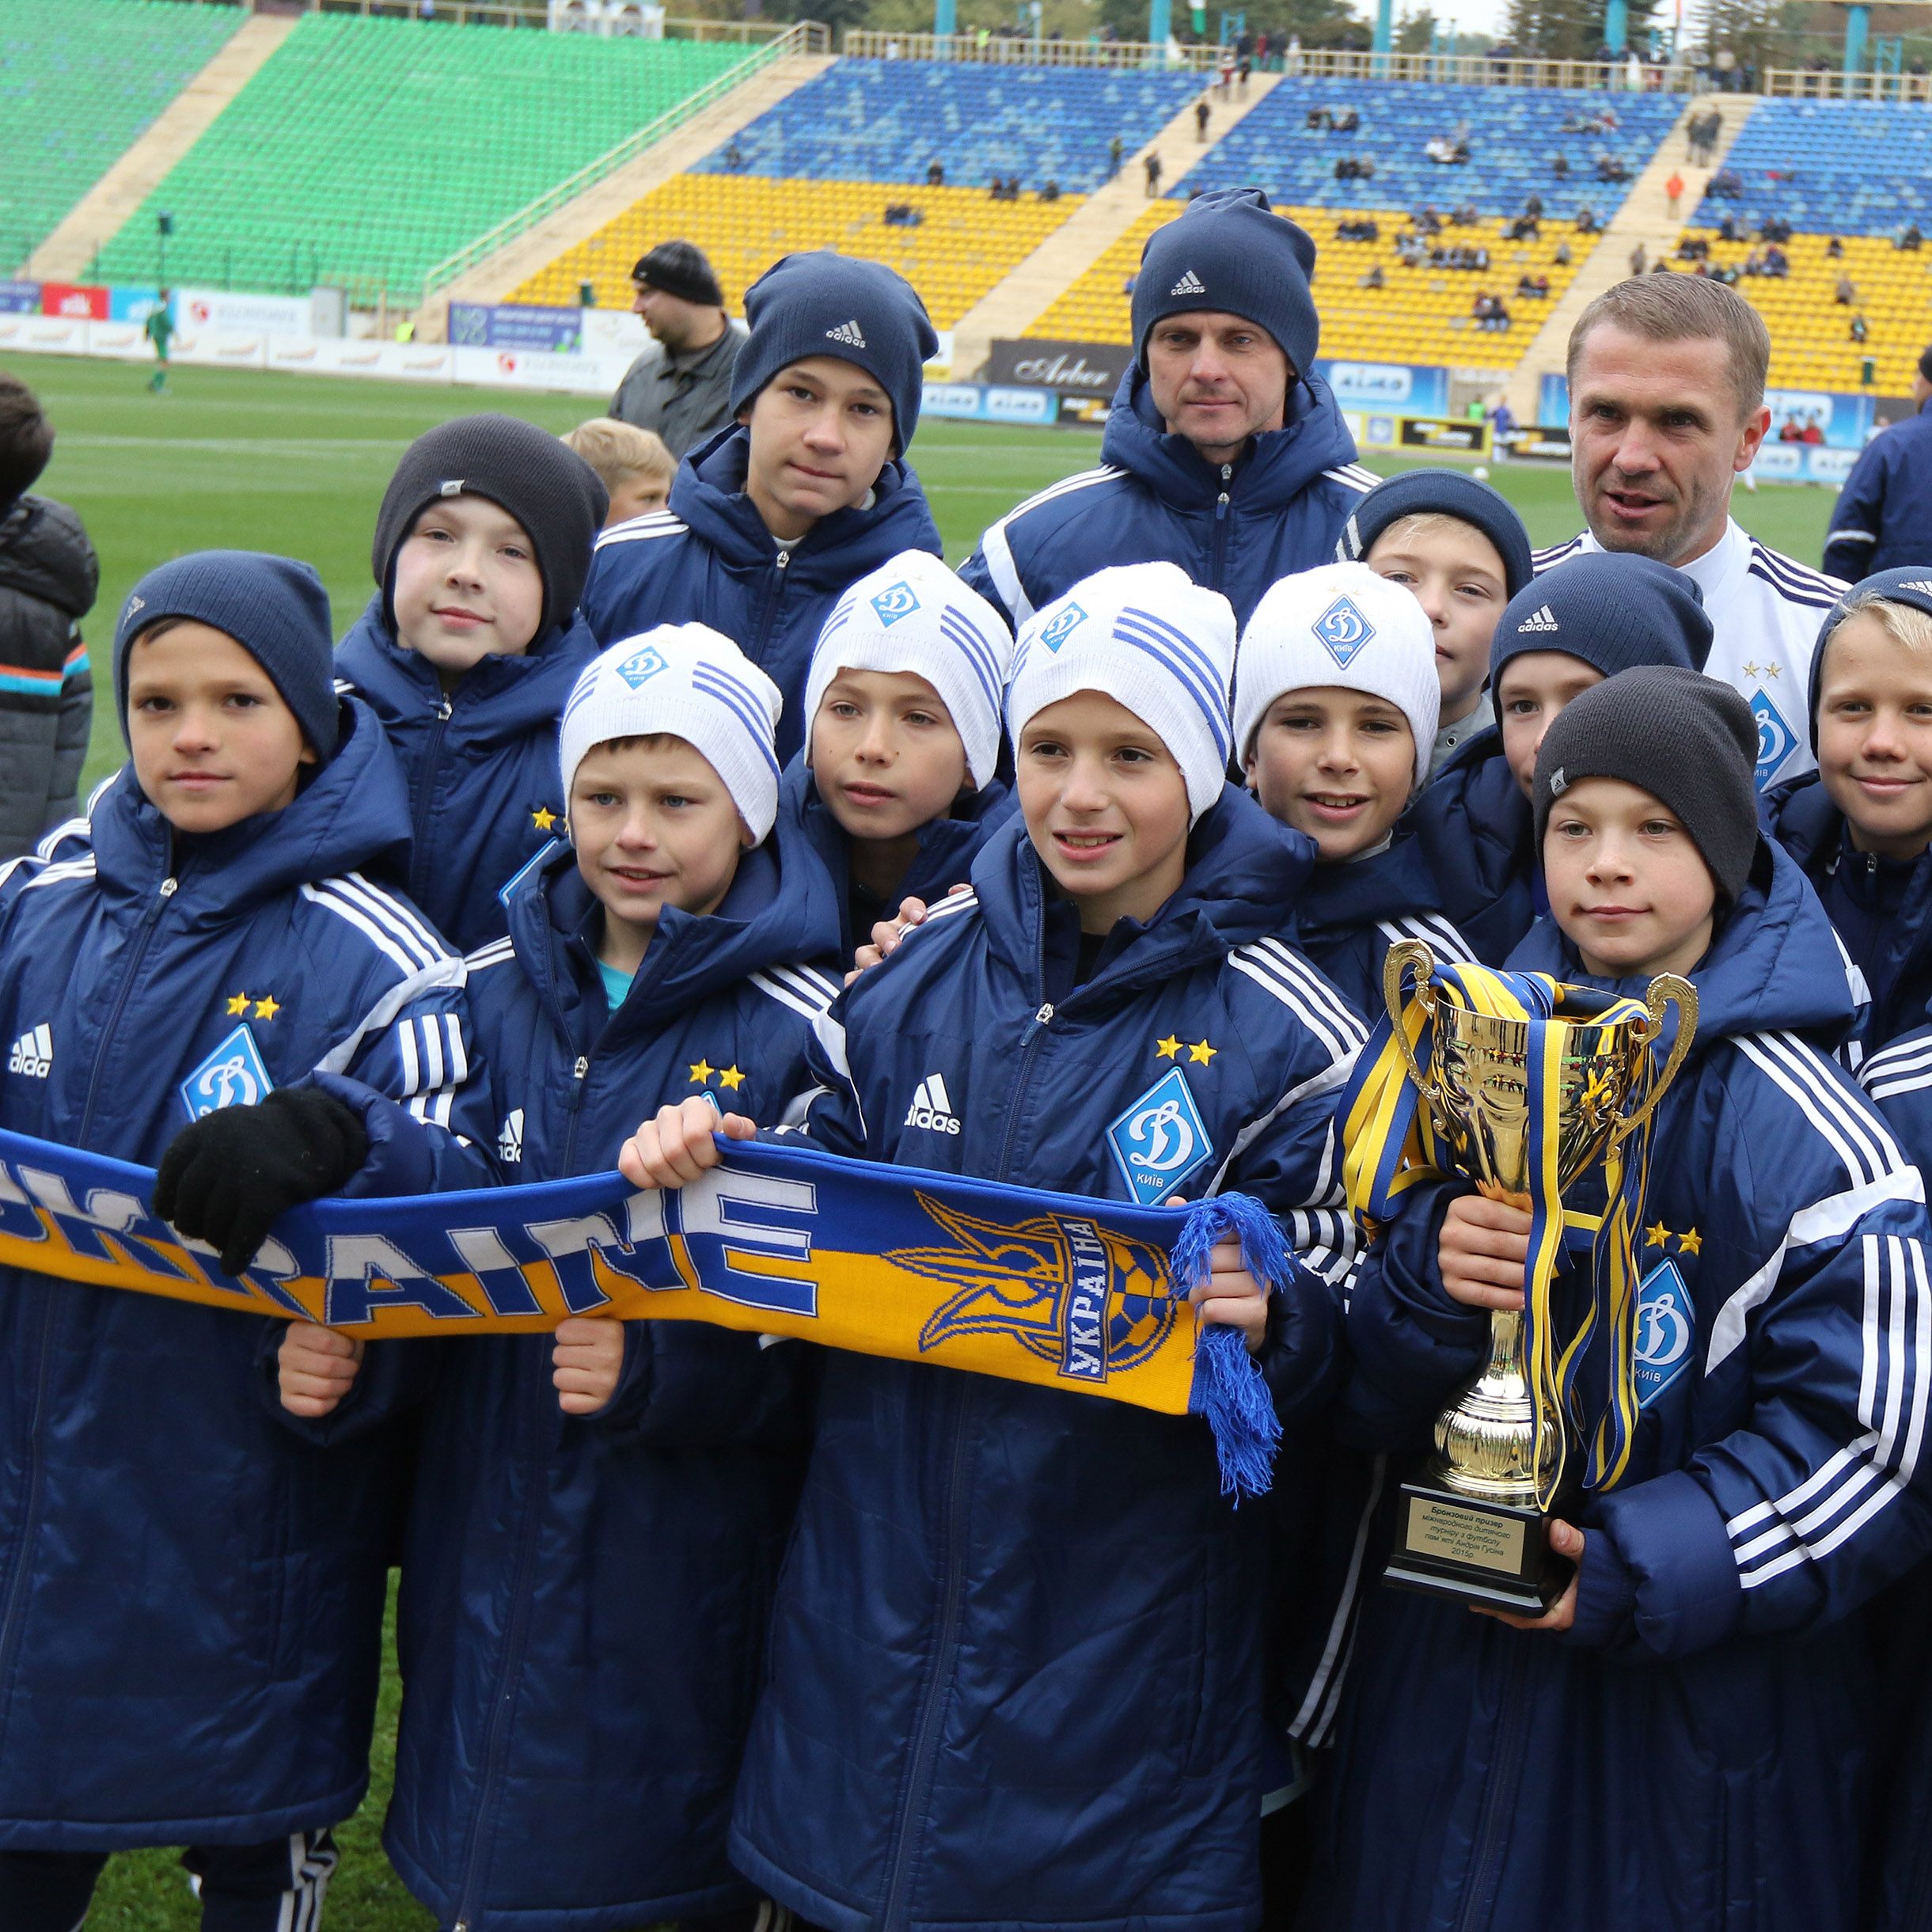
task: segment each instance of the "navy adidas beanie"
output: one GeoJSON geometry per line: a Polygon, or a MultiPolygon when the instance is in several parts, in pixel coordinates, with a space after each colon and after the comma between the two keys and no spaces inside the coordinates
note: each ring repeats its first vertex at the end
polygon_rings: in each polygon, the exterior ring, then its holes
{"type": "Polygon", "coordinates": [[[1535,835],[1539,852],[1552,807],[1571,786],[1592,777],[1619,779],[1657,797],[1681,820],[1723,894],[1734,902],[1747,885],[1759,842],[1756,769],[1759,738],[1756,720],[1741,696],[1731,685],[1677,665],[1651,663],[1626,670],[1577,695],[1551,723],[1539,749],[1532,793],[1535,835]]]}
{"type": "Polygon", "coordinates": [[[924,363],[937,351],[938,339],[921,299],[909,282],[883,264],[822,250],[786,256],[766,271],[746,293],[745,310],[750,332],[735,364],[730,405],[734,416],[742,411],[783,369],[814,356],[831,356],[854,364],[871,375],[886,392],[892,404],[898,450],[909,446],[919,417],[924,363]]]}
{"type": "Polygon", "coordinates": [[[1932,617],[1932,566],[1919,565],[1896,567],[1866,577],[1852,585],[1825,615],[1811,661],[1809,700],[1811,746],[1815,754],[1818,743],[1818,715],[1826,646],[1831,636],[1848,617],[1855,613],[1850,606],[1871,599],[1904,605],[1932,617]]]}
{"type": "Polygon", "coordinates": [[[1132,298],[1132,326],[1137,361],[1145,369],[1147,340],[1154,325],[1169,316],[1191,311],[1219,311],[1242,317],[1266,330],[1283,351],[1298,379],[1311,376],[1318,351],[1320,324],[1309,285],[1317,253],[1314,240],[1296,223],[1271,213],[1265,192],[1252,188],[1209,192],[1195,198],[1179,218],[1153,232],[1144,249],[1132,298]]]}
{"type": "Polygon", "coordinates": [[[1498,622],[1491,645],[1490,681],[1493,690],[1507,661],[1520,654],[1546,651],[1565,653],[1592,666],[1607,678],[1634,666],[1673,665],[1701,673],[1712,647],[1713,628],[1697,584],[1677,570],[1633,552],[1581,552],[1541,575],[1512,598],[1498,622]]]}
{"type": "Polygon", "coordinates": [[[119,717],[127,735],[129,655],[135,640],[157,624],[170,618],[202,623],[233,638],[260,666],[298,720],[306,741],[322,761],[332,755],[338,738],[339,703],[334,685],[332,625],[329,599],[317,573],[309,564],[275,555],[234,550],[210,550],[181,557],[160,566],[137,582],[122,608],[114,639],[113,670],[119,717]]]}
{"type": "Polygon", "coordinates": [[[1411,515],[1442,514],[1471,526],[1490,541],[1504,566],[1506,596],[1513,597],[1532,580],[1533,566],[1528,533],[1515,507],[1494,488],[1459,470],[1444,465],[1411,470],[1384,480],[1363,496],[1350,514],[1336,548],[1338,561],[1363,560],[1380,537],[1395,523],[1411,515]]]}

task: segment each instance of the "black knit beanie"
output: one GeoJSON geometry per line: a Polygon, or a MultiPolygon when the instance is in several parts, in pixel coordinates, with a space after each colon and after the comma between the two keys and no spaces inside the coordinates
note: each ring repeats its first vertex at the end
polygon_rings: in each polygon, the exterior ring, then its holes
{"type": "Polygon", "coordinates": [[[1607,678],[1634,666],[1673,665],[1701,672],[1712,647],[1713,628],[1697,583],[1682,573],[1649,558],[1627,552],[1584,552],[1543,573],[1512,598],[1497,623],[1491,643],[1490,676],[1494,689],[1508,660],[1517,655],[1548,650],[1573,656],[1598,669],[1607,678]]]}
{"type": "Polygon", "coordinates": [[[272,554],[215,549],[190,554],[159,566],[137,582],[123,604],[115,633],[112,662],[116,703],[124,737],[127,734],[130,652],[139,636],[169,618],[199,622],[233,639],[260,666],[298,720],[306,742],[325,762],[333,754],[338,739],[340,703],[334,687],[333,639],[329,599],[317,571],[309,564],[272,554]]]}
{"type": "Polygon", "coordinates": [[[1539,750],[1532,795],[1536,845],[1540,852],[1553,803],[1570,788],[1590,777],[1607,777],[1627,782],[1659,799],[1685,826],[1726,900],[1735,901],[1748,882],[1759,838],[1755,766],[1759,746],[1756,723],[1742,697],[1728,684],[1676,666],[1654,664],[1625,670],[1578,694],[1552,722],[1539,750]]]}
{"type": "Polygon", "coordinates": [[[1509,501],[1487,484],[1452,467],[1439,465],[1412,470],[1387,479],[1364,495],[1349,515],[1335,551],[1338,561],[1364,560],[1380,537],[1395,522],[1412,515],[1441,514],[1467,524],[1484,535],[1495,548],[1504,567],[1506,597],[1513,597],[1532,581],[1533,567],[1530,541],[1521,518],[1509,501]]]}
{"type": "Polygon", "coordinates": [[[706,256],[696,245],[684,239],[662,241],[640,257],[632,270],[632,281],[695,304],[723,308],[724,297],[713,268],[706,256]]]}
{"type": "Polygon", "coordinates": [[[1137,362],[1144,370],[1148,337],[1155,324],[1170,315],[1192,311],[1219,311],[1242,317],[1266,330],[1283,351],[1298,379],[1312,376],[1319,347],[1319,319],[1310,287],[1317,252],[1314,240],[1296,223],[1273,213],[1261,188],[1215,190],[1198,195],[1177,218],[1154,231],[1144,246],[1131,302],[1131,323],[1137,362]]]}
{"type": "Polygon", "coordinates": [[[423,434],[407,449],[388,487],[376,522],[371,567],[382,594],[384,621],[394,631],[393,582],[396,554],[424,508],[436,499],[466,495],[484,497],[514,516],[530,540],[545,590],[539,638],[570,624],[582,595],[595,540],[609,507],[606,489],[587,463],[554,435],[507,415],[491,413],[455,419],[423,434]]]}

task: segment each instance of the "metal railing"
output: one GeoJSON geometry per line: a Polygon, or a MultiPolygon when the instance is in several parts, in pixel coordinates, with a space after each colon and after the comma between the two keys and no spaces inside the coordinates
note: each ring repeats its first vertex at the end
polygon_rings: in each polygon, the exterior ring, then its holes
{"type": "Polygon", "coordinates": [[[423,279],[422,301],[451,283],[736,89],[755,73],[780,59],[796,55],[822,54],[829,51],[829,32],[820,22],[796,22],[578,171],[429,269],[423,279]]]}

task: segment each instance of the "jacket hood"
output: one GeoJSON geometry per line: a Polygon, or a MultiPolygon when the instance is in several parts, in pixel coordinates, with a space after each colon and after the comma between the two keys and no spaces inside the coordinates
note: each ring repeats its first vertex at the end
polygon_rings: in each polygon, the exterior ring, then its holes
{"type": "Polygon", "coordinates": [[[1505,757],[1500,728],[1492,725],[1472,736],[1452,754],[1416,796],[1400,823],[1404,829],[1424,820],[1452,823],[1475,844],[1513,866],[1528,864],[1533,856],[1532,810],[1505,757]]]}
{"type": "Polygon", "coordinates": [[[1313,947],[1339,939],[1347,933],[1406,914],[1438,909],[1437,894],[1433,873],[1414,837],[1399,836],[1386,849],[1372,856],[1342,863],[1315,865],[1294,909],[1296,939],[1313,947]]]}
{"type": "MultiPolygon", "coordinates": [[[[624,1032],[648,1031],[764,968],[829,959],[837,953],[841,925],[832,882],[801,832],[781,818],[764,843],[742,855],[730,891],[715,913],[698,917],[673,908],[663,913],[627,1000],[609,1024],[624,1032]]],[[[578,872],[574,850],[562,845],[518,887],[508,907],[510,933],[520,962],[537,989],[574,1038],[593,1037],[602,1031],[605,1008],[593,944],[601,930],[601,906],[578,872]]]]}
{"type": "MultiPolygon", "coordinates": [[[[1230,784],[1190,837],[1187,869],[1180,888],[1147,924],[1123,920],[1112,936],[1095,978],[1081,993],[1113,987],[1123,993],[1285,929],[1315,864],[1313,841],[1270,817],[1246,792],[1230,784]]],[[[1031,985],[1041,974],[1044,913],[1052,888],[1018,810],[990,837],[973,865],[972,880],[995,952],[1031,985]]]]}
{"type": "Polygon", "coordinates": [[[1845,820],[1822,784],[1820,774],[1814,770],[1773,787],[1760,796],[1759,814],[1763,829],[1789,852],[1809,875],[1828,867],[1841,849],[1845,820]]]}
{"type": "MultiPolygon", "coordinates": [[[[840,590],[907,548],[943,554],[943,545],[917,476],[902,459],[888,461],[875,484],[871,504],[833,511],[789,549],[788,574],[810,588],[840,590]]],[[[676,473],[667,508],[730,564],[742,568],[769,567],[779,548],[745,491],[750,444],[750,429],[733,424],[694,450],[676,473]]]]}
{"type": "MultiPolygon", "coordinates": [[[[1291,390],[1283,428],[1258,435],[1249,453],[1238,462],[1230,490],[1242,513],[1263,514],[1285,507],[1328,469],[1355,461],[1357,448],[1326,382],[1308,375],[1291,390]]],[[[1186,438],[1167,432],[1153,404],[1148,378],[1136,367],[1123,378],[1106,422],[1101,458],[1142,480],[1160,500],[1181,508],[1212,509],[1224,487],[1219,468],[1204,461],[1186,438]]]]}
{"type": "Polygon", "coordinates": [[[218,833],[180,840],[137,784],[130,761],[93,802],[89,837],[102,882],[127,893],[150,896],[171,873],[178,879],[177,899],[190,917],[214,923],[301,886],[370,867],[406,849],[412,832],[404,772],[371,708],[351,696],[344,699],[338,749],[285,810],[252,816],[218,833]]]}
{"type": "Polygon", "coordinates": [[[29,494],[0,519],[0,586],[36,598],[78,620],[93,606],[98,590],[99,568],[94,549],[77,514],[63,504],[29,494]]]}
{"type": "MultiPolygon", "coordinates": [[[[601,648],[583,619],[575,616],[568,627],[552,631],[521,655],[492,655],[480,660],[466,674],[451,698],[451,732],[478,746],[521,738],[537,725],[556,726],[578,677],[601,648]]],[[[386,725],[412,720],[438,710],[445,696],[434,667],[419,654],[400,645],[386,623],[379,594],[336,648],[337,674],[351,682],[386,725]]]]}
{"type": "MultiPolygon", "coordinates": [[[[1711,948],[1689,977],[1698,992],[1699,1009],[1693,1056],[1724,1038],[1759,1031],[1790,1031],[1808,1034],[1821,1045],[1831,1046],[1852,1027],[1858,1011],[1842,950],[1823,907],[1795,860],[1775,844],[1760,839],[1750,882],[1715,935],[1711,948]]],[[[1583,974],[1576,951],[1551,917],[1540,919],[1509,958],[1510,970],[1544,971],[1570,981],[1642,997],[1648,982],[1634,977],[1609,982],[1583,974]]]]}

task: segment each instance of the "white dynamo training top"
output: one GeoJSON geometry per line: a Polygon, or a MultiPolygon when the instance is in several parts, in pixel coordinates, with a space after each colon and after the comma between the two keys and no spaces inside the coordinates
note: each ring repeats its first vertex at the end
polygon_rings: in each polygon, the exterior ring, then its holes
{"type": "MultiPolygon", "coordinates": [[[[1809,678],[1816,636],[1824,614],[1847,587],[1841,581],[1784,556],[1747,534],[1733,518],[1714,548],[1680,568],[1699,587],[1715,633],[1706,674],[1733,685],[1751,707],[1759,733],[1756,776],[1759,790],[1815,769],[1809,722],[1809,678]]],[[[1535,552],[1532,562],[1538,574],[1581,554],[1604,548],[1587,531],[1570,542],[1535,552]]]]}

